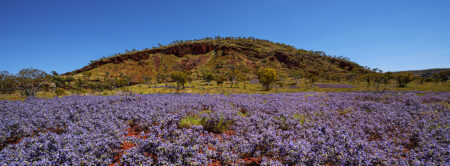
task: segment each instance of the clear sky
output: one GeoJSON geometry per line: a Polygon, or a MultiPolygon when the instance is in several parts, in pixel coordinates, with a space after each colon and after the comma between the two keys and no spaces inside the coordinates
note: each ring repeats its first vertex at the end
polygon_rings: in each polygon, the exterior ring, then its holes
{"type": "Polygon", "coordinates": [[[22,68],[31,67],[42,69],[48,72],[54,70],[60,73],[68,72],[83,67],[93,60],[127,50],[149,48],[176,40],[186,40],[218,36],[251,36],[291,45],[308,50],[323,51],[330,55],[345,56],[361,65],[388,71],[450,67],[450,0],[224,0],[220,1],[206,0],[157,0],[151,1],[113,0],[0,0],[0,69],[16,73],[22,68]]]}

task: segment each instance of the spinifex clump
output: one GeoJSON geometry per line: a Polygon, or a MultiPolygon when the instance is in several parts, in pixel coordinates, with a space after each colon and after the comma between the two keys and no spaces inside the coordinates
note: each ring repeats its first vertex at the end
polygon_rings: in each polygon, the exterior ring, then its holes
{"type": "Polygon", "coordinates": [[[278,165],[377,165],[448,165],[449,155],[448,145],[450,102],[450,92],[426,93],[419,96],[413,93],[401,94],[388,92],[383,94],[361,93],[302,93],[259,95],[221,95],[171,94],[139,95],[129,96],[126,101],[120,96],[73,96],[42,100],[28,100],[24,102],[10,101],[0,101],[0,165],[68,165],[99,164],[147,165],[156,164],[196,165],[217,164],[226,165],[249,164],[278,165]]]}

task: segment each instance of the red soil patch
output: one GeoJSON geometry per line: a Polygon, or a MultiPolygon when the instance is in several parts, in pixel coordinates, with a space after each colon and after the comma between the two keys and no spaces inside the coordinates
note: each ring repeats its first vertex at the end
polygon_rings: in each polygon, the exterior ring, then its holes
{"type": "Polygon", "coordinates": [[[222,166],[220,161],[218,161],[214,159],[213,158],[212,163],[209,164],[209,166],[222,166]]]}
{"type": "Polygon", "coordinates": [[[235,131],[233,130],[229,130],[225,132],[225,135],[231,136],[232,135],[236,135],[235,131]]]}
{"type": "Polygon", "coordinates": [[[246,158],[238,160],[238,163],[242,161],[245,162],[243,163],[247,165],[254,164],[261,164],[262,158],[263,157],[246,157],[246,158]]]}
{"type": "MultiPolygon", "coordinates": [[[[141,136],[140,133],[142,132],[147,133],[150,131],[137,127],[139,126],[135,123],[132,122],[128,125],[131,126],[127,129],[127,133],[123,136],[128,137],[134,137],[142,139],[147,139],[147,136],[141,136]]],[[[126,150],[128,150],[136,146],[134,143],[126,141],[124,141],[121,146],[120,149],[119,153],[115,156],[114,157],[114,162],[110,164],[109,165],[109,166],[120,165],[120,160],[121,156],[125,153],[126,155],[126,150]]],[[[157,156],[152,156],[152,154],[147,155],[155,159],[156,157],[157,156]]]]}

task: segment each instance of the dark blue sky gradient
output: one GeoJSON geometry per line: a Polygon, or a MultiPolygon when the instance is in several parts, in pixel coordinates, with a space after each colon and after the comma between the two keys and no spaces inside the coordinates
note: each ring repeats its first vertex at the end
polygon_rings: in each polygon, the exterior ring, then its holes
{"type": "Polygon", "coordinates": [[[222,1],[200,0],[123,1],[107,0],[38,0],[0,0],[0,69],[16,73],[22,68],[31,67],[42,69],[48,72],[54,70],[60,73],[71,71],[83,67],[93,60],[126,50],[150,48],[159,44],[167,44],[171,41],[192,39],[217,36],[251,36],[291,45],[302,49],[324,51],[330,55],[345,56],[363,66],[377,67],[385,71],[450,67],[450,1],[446,0],[281,0],[227,0],[222,1]]]}

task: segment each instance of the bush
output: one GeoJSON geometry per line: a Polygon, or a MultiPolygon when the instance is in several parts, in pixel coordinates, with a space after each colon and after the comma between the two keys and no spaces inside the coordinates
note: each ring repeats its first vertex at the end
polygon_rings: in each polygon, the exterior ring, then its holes
{"type": "Polygon", "coordinates": [[[413,80],[413,74],[409,72],[404,72],[397,74],[395,77],[396,81],[397,80],[399,88],[400,87],[406,87],[406,83],[407,84],[413,80]]]}
{"type": "Polygon", "coordinates": [[[233,120],[226,120],[225,121],[223,117],[217,118],[210,118],[202,117],[195,115],[197,116],[187,116],[185,117],[179,122],[178,127],[181,128],[190,128],[194,126],[202,126],[206,131],[214,133],[219,134],[223,133],[227,131],[231,128],[233,124],[233,120]]]}
{"type": "Polygon", "coordinates": [[[67,92],[62,88],[57,88],[55,92],[57,96],[62,96],[67,95],[67,92]]]}
{"type": "Polygon", "coordinates": [[[259,82],[264,86],[267,91],[270,89],[270,84],[271,84],[276,81],[278,77],[276,72],[275,69],[269,68],[263,68],[265,69],[260,69],[257,74],[258,76],[259,82]]]}
{"type": "Polygon", "coordinates": [[[220,119],[202,119],[202,125],[204,128],[206,130],[213,133],[220,134],[225,132],[229,130],[231,127],[233,123],[231,120],[224,120],[222,116],[220,119]]]}

